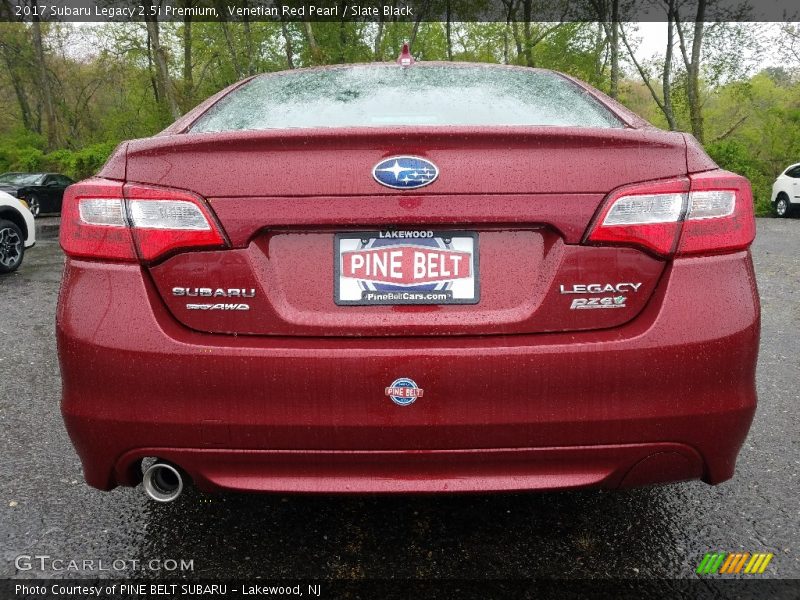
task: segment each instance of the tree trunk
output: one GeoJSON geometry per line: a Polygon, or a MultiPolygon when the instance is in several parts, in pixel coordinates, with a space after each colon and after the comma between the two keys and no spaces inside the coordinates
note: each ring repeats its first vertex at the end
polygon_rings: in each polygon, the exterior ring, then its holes
{"type": "MultiPolygon", "coordinates": [[[[46,126],[47,145],[49,149],[58,148],[60,144],[55,107],[51,84],[45,61],[44,50],[41,32],[41,26],[38,15],[32,17],[32,38],[36,63],[36,78],[41,98],[46,126]]],[[[36,0],[34,0],[32,5],[36,8],[36,0]]]]}
{"type": "Polygon", "coordinates": [[[451,31],[452,27],[451,20],[451,4],[450,0],[446,0],[446,36],[447,58],[448,62],[453,60],[452,46],[451,31]]]}
{"type": "Polygon", "coordinates": [[[619,94],[619,0],[612,0],[611,9],[611,25],[610,48],[611,75],[610,86],[610,97],[617,99],[619,94]]]}
{"type": "Polygon", "coordinates": [[[156,103],[160,104],[161,95],[154,70],[151,37],[149,28],[147,28],[147,48],[148,70],[151,85],[156,103]]]}
{"type": "MultiPolygon", "coordinates": [[[[255,75],[257,71],[256,66],[256,52],[254,51],[252,31],[249,17],[246,12],[243,19],[243,23],[245,42],[245,48],[247,55],[247,63],[246,72],[247,76],[251,76],[255,75]]],[[[243,0],[243,5],[245,8],[249,8],[247,0],[243,0]]]]}
{"type": "Polygon", "coordinates": [[[377,62],[382,60],[382,44],[384,28],[384,23],[383,16],[382,12],[379,12],[377,25],[377,29],[373,47],[373,60],[377,62]]]}
{"type": "Polygon", "coordinates": [[[293,54],[294,54],[292,41],[290,32],[289,32],[287,24],[285,20],[281,18],[281,30],[283,38],[284,38],[285,50],[287,61],[287,65],[289,69],[294,69],[295,65],[293,59],[293,54]]]}
{"type": "MultiPolygon", "coordinates": [[[[225,42],[235,74],[236,80],[241,80],[244,76],[244,72],[241,67],[239,60],[238,54],[231,35],[228,22],[226,16],[225,4],[220,0],[215,0],[215,5],[220,16],[220,22],[225,42]]],[[[147,2],[151,0],[144,0],[147,2]]]]}
{"type": "Polygon", "coordinates": [[[34,129],[31,117],[31,112],[27,97],[19,79],[9,66],[9,74],[11,75],[12,85],[20,110],[20,112],[24,128],[29,131],[34,129]]]}
{"type": "Polygon", "coordinates": [[[594,85],[598,87],[603,78],[604,64],[603,56],[605,47],[605,38],[602,23],[598,22],[596,28],[594,46],[593,50],[594,54],[594,85]]]}
{"type": "MultiPolygon", "coordinates": [[[[32,119],[30,106],[27,95],[24,88],[24,83],[20,75],[18,67],[18,56],[14,56],[14,52],[9,45],[0,40],[0,49],[17,101],[24,128],[30,131],[34,130],[34,124],[32,119]]],[[[18,26],[9,24],[7,27],[16,27],[18,26]]]]}
{"type": "Polygon", "coordinates": [[[523,0],[523,23],[524,45],[524,57],[526,66],[531,67],[535,66],[532,53],[533,48],[531,28],[532,8],[532,0],[523,0]]]}
{"type": "Polygon", "coordinates": [[[512,33],[516,39],[516,32],[514,28],[516,25],[516,0],[502,0],[503,3],[506,9],[506,24],[503,37],[503,52],[504,64],[510,64],[510,36],[512,33]]]}
{"type": "MultiPolygon", "coordinates": [[[[164,50],[160,43],[160,32],[157,17],[153,16],[146,19],[146,25],[148,29],[153,59],[155,67],[156,84],[162,99],[173,120],[179,118],[181,114],[175,95],[170,77],[166,58],[164,50]]],[[[145,6],[147,11],[150,0],[145,0],[145,6]]]]}
{"type": "Polygon", "coordinates": [[[316,40],[313,30],[311,22],[304,20],[303,23],[303,29],[310,52],[312,64],[317,65],[323,63],[323,57],[321,49],[316,40]]]}
{"type": "Polygon", "coordinates": [[[678,16],[677,7],[674,13],[680,48],[687,74],[687,95],[692,133],[702,144],[704,140],[704,128],[699,86],[699,76],[704,30],[704,20],[707,0],[698,0],[697,11],[693,28],[693,35],[691,53],[687,50],[684,30],[678,16]]]}
{"type": "Polygon", "coordinates": [[[339,61],[342,65],[347,62],[347,55],[346,51],[348,47],[348,40],[347,23],[345,20],[341,20],[339,26],[339,61]]]}
{"type": "MultiPolygon", "coordinates": [[[[194,104],[193,100],[194,92],[192,49],[192,19],[191,15],[184,16],[183,29],[183,96],[185,109],[189,109],[194,104]]],[[[192,5],[192,0],[186,0],[184,6],[188,8],[192,5]]]]}
{"type": "Polygon", "coordinates": [[[292,69],[296,68],[294,61],[294,46],[289,28],[285,17],[283,14],[283,5],[280,0],[276,0],[275,4],[280,12],[281,33],[283,38],[288,69],[292,69]]]}
{"type": "Polygon", "coordinates": [[[511,26],[510,19],[507,19],[504,29],[503,36],[503,64],[507,65],[509,64],[509,60],[510,38],[509,40],[511,26]]]}
{"type": "Polygon", "coordinates": [[[517,20],[513,18],[512,23],[512,31],[516,48],[517,54],[516,64],[519,64],[519,62],[524,53],[523,49],[523,45],[519,33],[519,29],[517,20]]]}
{"type": "Polygon", "coordinates": [[[700,102],[699,77],[701,55],[704,30],[704,23],[706,0],[698,0],[697,16],[694,27],[694,34],[692,42],[691,63],[691,68],[689,72],[688,91],[691,124],[693,134],[701,144],[704,142],[704,127],[702,109],[700,102]]]}
{"type": "Polygon", "coordinates": [[[427,5],[428,4],[423,4],[416,18],[413,26],[412,33],[409,43],[410,48],[413,56],[414,46],[421,22],[424,17],[427,5]]]}
{"type": "Polygon", "coordinates": [[[671,78],[671,71],[674,40],[674,14],[675,0],[669,0],[668,9],[668,19],[667,23],[668,27],[667,44],[665,54],[665,59],[662,77],[663,111],[669,125],[671,131],[675,131],[677,128],[671,96],[671,89],[672,85],[671,78]]]}
{"type": "Polygon", "coordinates": [[[666,115],[667,115],[663,99],[659,98],[659,96],[651,81],[649,74],[638,61],[628,41],[623,28],[620,26],[620,36],[627,50],[631,60],[639,73],[643,81],[660,110],[666,115]]]}
{"type": "Polygon", "coordinates": [[[244,74],[238,59],[238,54],[232,39],[227,21],[223,21],[221,22],[224,37],[231,61],[237,80],[243,78],[244,74]]]}

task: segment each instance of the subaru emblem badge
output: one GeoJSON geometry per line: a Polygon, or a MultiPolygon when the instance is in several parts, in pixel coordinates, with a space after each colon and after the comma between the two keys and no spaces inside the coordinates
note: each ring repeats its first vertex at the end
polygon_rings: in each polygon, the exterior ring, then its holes
{"type": "Polygon", "coordinates": [[[390,188],[404,190],[416,189],[429,185],[435,181],[439,174],[438,168],[431,162],[423,158],[415,156],[393,156],[383,160],[373,167],[373,178],[382,185],[390,188]]]}

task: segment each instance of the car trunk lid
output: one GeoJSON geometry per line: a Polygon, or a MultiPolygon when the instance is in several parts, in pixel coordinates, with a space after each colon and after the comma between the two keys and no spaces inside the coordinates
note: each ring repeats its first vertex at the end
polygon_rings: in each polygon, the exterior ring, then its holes
{"type": "Polygon", "coordinates": [[[178,254],[147,268],[161,296],[177,319],[195,330],[227,334],[341,336],[399,335],[484,335],[586,330],[618,326],[634,318],[646,303],[665,268],[665,261],[634,248],[581,246],[583,235],[606,195],[617,187],[642,181],[686,176],[685,140],[681,135],[656,130],[549,128],[467,130],[462,128],[380,131],[365,130],[250,132],[166,136],[131,143],[128,149],[127,180],[188,190],[206,197],[230,240],[231,249],[178,254]],[[461,231],[474,237],[479,294],[473,304],[341,305],[335,297],[341,258],[334,256],[338,234],[362,236],[396,231],[431,232],[445,240],[461,231]],[[395,154],[421,156],[439,167],[439,179],[422,189],[400,191],[379,185],[372,177],[372,166],[395,154]]]}

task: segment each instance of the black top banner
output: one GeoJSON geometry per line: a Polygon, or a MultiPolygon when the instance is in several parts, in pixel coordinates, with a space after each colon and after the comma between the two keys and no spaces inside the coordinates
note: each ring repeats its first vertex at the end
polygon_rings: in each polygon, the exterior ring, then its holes
{"type": "Polygon", "coordinates": [[[0,0],[0,21],[123,22],[155,20],[163,21],[240,22],[356,21],[367,22],[432,22],[439,21],[462,22],[583,22],[610,21],[612,13],[616,13],[620,22],[667,22],[669,12],[681,22],[759,21],[767,22],[800,20],[800,2],[796,0],[362,0],[16,0],[0,0]]]}

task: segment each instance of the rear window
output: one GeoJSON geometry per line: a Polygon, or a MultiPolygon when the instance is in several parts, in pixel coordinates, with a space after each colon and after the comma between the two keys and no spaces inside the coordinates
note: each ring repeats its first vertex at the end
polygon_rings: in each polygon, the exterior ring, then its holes
{"type": "Polygon", "coordinates": [[[301,128],[381,127],[388,126],[540,126],[623,127],[623,123],[605,107],[573,83],[553,73],[528,70],[482,67],[430,66],[405,68],[389,66],[357,66],[260,76],[229,94],[196,121],[190,130],[196,132],[301,128]]]}

